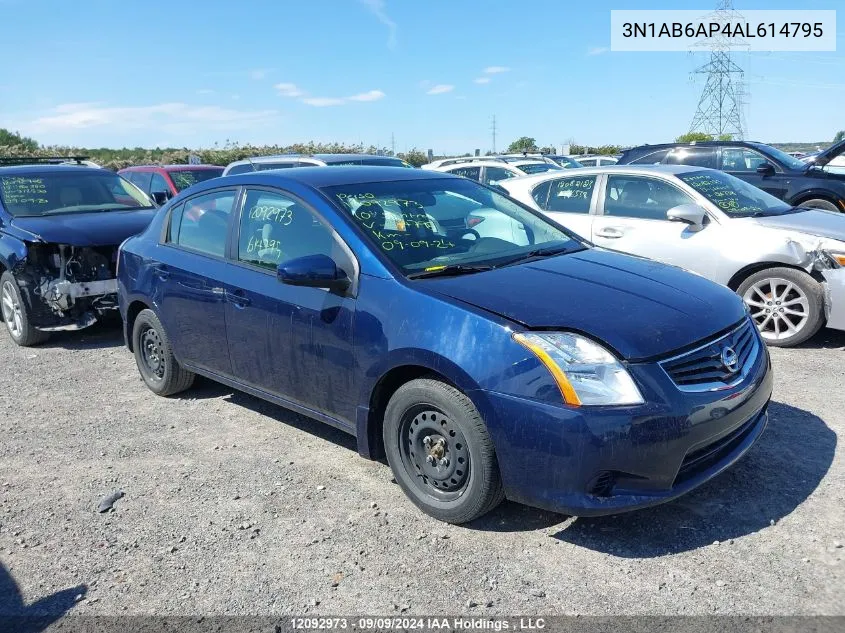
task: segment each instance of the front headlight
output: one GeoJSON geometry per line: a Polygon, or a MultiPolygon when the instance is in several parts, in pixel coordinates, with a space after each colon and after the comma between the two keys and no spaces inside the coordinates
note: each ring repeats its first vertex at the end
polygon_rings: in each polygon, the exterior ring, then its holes
{"type": "Polygon", "coordinates": [[[819,250],[814,252],[815,257],[814,262],[814,268],[817,270],[824,270],[845,267],[845,254],[823,250],[819,250]]]}
{"type": "Polygon", "coordinates": [[[645,402],[628,372],[607,349],[588,338],[572,333],[523,332],[513,334],[513,339],[533,352],[552,374],[566,403],[572,405],[636,405],[645,402]]]}

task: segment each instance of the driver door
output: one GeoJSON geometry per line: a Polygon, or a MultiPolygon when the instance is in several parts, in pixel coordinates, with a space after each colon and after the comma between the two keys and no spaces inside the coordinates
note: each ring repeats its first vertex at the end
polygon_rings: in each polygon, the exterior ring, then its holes
{"type": "Polygon", "coordinates": [[[780,167],[761,154],[751,149],[740,147],[725,147],[721,151],[721,170],[745,181],[780,199],[784,198],[787,192],[787,177],[780,171],[780,167]],[[775,170],[774,174],[759,174],[756,168],[767,163],[771,163],[775,170]]]}
{"type": "Polygon", "coordinates": [[[667,220],[667,211],[675,206],[696,203],[690,196],[665,180],[649,177],[619,174],[606,175],[600,199],[599,214],[594,219],[592,241],[599,246],[672,264],[707,276],[709,260],[718,252],[721,234],[724,230],[721,225],[706,217],[703,229],[697,230],[682,222],[667,220]]]}

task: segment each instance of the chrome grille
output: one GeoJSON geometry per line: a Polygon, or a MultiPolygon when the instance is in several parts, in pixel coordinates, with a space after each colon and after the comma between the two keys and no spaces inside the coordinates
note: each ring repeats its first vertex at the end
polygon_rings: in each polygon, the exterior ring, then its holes
{"type": "Polygon", "coordinates": [[[693,350],[663,361],[660,364],[677,386],[684,391],[705,391],[723,389],[737,384],[745,378],[753,366],[762,348],[761,340],[751,319],[747,319],[735,329],[693,350]]]}

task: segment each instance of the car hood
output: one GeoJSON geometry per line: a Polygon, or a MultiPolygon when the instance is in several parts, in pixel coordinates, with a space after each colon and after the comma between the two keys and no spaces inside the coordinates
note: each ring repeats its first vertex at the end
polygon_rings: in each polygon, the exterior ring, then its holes
{"type": "Polygon", "coordinates": [[[591,335],[610,346],[626,360],[638,360],[662,355],[687,346],[720,332],[742,319],[745,313],[741,300],[731,291],[702,277],[679,268],[644,259],[594,248],[583,251],[464,276],[419,280],[430,290],[487,310],[529,328],[571,330],[591,335]]]}
{"type": "Polygon", "coordinates": [[[811,164],[817,166],[823,166],[828,164],[832,160],[841,154],[845,151],[845,139],[832,145],[826,149],[816,154],[811,164]]]}
{"type": "Polygon", "coordinates": [[[813,209],[779,216],[763,217],[753,219],[755,223],[766,227],[803,233],[809,235],[845,241],[845,215],[837,212],[813,209]]]}
{"type": "Polygon", "coordinates": [[[13,226],[47,242],[84,247],[89,246],[119,245],[123,240],[144,230],[156,214],[157,209],[145,209],[141,210],[99,212],[97,213],[83,213],[37,217],[15,217],[12,221],[13,226]]]}

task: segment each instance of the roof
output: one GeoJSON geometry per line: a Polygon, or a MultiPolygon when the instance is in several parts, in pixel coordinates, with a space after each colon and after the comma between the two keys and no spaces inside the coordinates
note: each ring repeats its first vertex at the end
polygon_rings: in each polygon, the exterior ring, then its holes
{"type": "Polygon", "coordinates": [[[76,172],[86,174],[97,173],[114,174],[109,170],[102,169],[98,170],[92,170],[92,168],[84,165],[79,166],[75,165],[49,164],[30,164],[28,165],[21,165],[4,167],[0,167],[0,175],[6,175],[40,173],[72,173],[76,172]]]}
{"type": "Polygon", "coordinates": [[[294,160],[302,158],[311,158],[327,162],[332,162],[354,160],[366,158],[373,158],[401,160],[396,157],[372,154],[350,153],[345,153],[331,154],[323,153],[321,154],[281,154],[251,157],[239,160],[232,163],[265,162],[284,160],[294,160]]]}
{"type": "Polygon", "coordinates": [[[215,165],[205,164],[189,165],[191,164],[172,164],[170,165],[137,165],[124,168],[118,171],[120,172],[145,169],[162,169],[166,171],[197,170],[209,170],[216,169],[223,170],[224,167],[215,165]]]}
{"type": "Polygon", "coordinates": [[[261,184],[281,186],[291,182],[298,182],[315,188],[375,182],[387,182],[451,178],[460,178],[447,173],[401,167],[371,166],[345,166],[325,167],[315,166],[280,170],[269,170],[226,176],[226,180],[232,184],[261,184]]]}
{"type": "Polygon", "coordinates": [[[574,178],[593,175],[605,174],[622,173],[647,175],[656,173],[672,175],[700,171],[709,169],[703,167],[682,165],[619,165],[615,164],[596,167],[587,167],[571,169],[546,171],[540,174],[531,175],[510,179],[502,183],[514,182],[532,184],[558,178],[574,178]]]}

